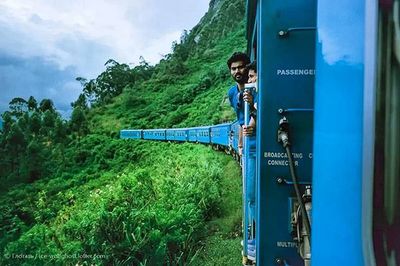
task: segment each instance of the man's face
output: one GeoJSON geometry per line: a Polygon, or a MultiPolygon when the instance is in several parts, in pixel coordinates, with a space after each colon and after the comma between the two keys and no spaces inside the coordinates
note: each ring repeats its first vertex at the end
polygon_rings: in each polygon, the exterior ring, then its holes
{"type": "Polygon", "coordinates": [[[256,83],[257,81],[257,74],[254,70],[250,69],[248,73],[248,83],[256,83]]]}
{"type": "Polygon", "coordinates": [[[237,61],[239,62],[234,62],[231,64],[230,71],[231,75],[236,82],[240,84],[244,84],[246,82],[247,78],[245,68],[245,64],[241,61],[237,61]]]}

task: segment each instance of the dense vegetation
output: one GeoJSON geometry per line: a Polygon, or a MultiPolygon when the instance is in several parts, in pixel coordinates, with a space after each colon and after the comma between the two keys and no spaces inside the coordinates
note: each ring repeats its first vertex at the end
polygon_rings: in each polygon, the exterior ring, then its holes
{"type": "Polygon", "coordinates": [[[224,97],[230,81],[225,62],[229,54],[236,50],[244,50],[244,1],[211,1],[209,10],[198,25],[189,32],[183,32],[180,42],[173,43],[171,52],[155,66],[151,66],[142,58],[138,66],[133,67],[111,60],[106,63],[106,70],[95,79],[76,78],[83,85],[83,92],[72,105],[73,111],[70,121],[63,120],[48,98],[38,103],[32,96],[28,99],[16,98],[10,103],[10,109],[2,115],[3,127],[0,137],[0,243],[0,264],[52,265],[57,264],[95,263],[100,265],[119,264],[135,265],[184,264],[205,265],[202,247],[212,254],[216,242],[225,243],[232,249],[231,239],[237,237],[237,229],[240,224],[240,183],[238,166],[228,157],[202,145],[118,140],[118,129],[125,128],[181,127],[215,123],[233,119],[233,115],[224,97]],[[211,238],[205,238],[211,232],[221,232],[211,238]]]}

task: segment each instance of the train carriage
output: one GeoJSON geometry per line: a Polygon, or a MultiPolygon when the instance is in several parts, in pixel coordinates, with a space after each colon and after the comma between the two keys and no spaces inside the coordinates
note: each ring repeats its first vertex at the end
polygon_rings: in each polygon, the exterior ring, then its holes
{"type": "Polygon", "coordinates": [[[146,129],[144,130],[143,131],[143,139],[154,140],[166,140],[166,130],[164,129],[146,129]]]}
{"type": "Polygon", "coordinates": [[[174,129],[175,135],[175,141],[182,141],[180,142],[188,141],[188,134],[189,129],[185,128],[176,128],[178,129],[174,129]]]}
{"type": "Polygon", "coordinates": [[[231,123],[224,123],[226,124],[213,125],[210,129],[210,140],[212,144],[215,144],[228,147],[229,145],[229,139],[231,127],[231,123]]]}
{"type": "Polygon", "coordinates": [[[209,144],[210,142],[210,126],[201,126],[203,127],[198,127],[194,128],[196,132],[197,140],[197,142],[201,143],[205,143],[209,144]]]}
{"type": "Polygon", "coordinates": [[[166,140],[169,141],[174,141],[175,139],[175,129],[166,129],[166,140]]]}
{"type": "Polygon", "coordinates": [[[142,130],[121,130],[120,133],[120,138],[123,139],[142,139],[142,130]]]}
{"type": "Polygon", "coordinates": [[[191,142],[197,142],[197,135],[196,128],[189,128],[188,131],[188,141],[191,142]]]}

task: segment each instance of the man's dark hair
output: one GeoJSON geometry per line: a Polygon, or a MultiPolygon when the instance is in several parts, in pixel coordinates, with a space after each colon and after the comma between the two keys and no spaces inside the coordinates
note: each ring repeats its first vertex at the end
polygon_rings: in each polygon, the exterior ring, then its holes
{"type": "Polygon", "coordinates": [[[228,59],[227,63],[229,70],[230,68],[232,63],[235,62],[241,61],[246,65],[250,63],[250,60],[247,54],[240,52],[236,52],[231,55],[232,56],[228,59]]]}
{"type": "Polygon", "coordinates": [[[246,65],[246,69],[247,71],[252,70],[256,73],[257,73],[257,64],[255,60],[249,64],[246,65]]]}

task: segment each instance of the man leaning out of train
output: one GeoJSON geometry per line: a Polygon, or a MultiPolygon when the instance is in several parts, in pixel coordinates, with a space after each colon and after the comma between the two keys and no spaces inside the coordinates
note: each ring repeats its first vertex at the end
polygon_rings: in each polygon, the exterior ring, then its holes
{"type": "Polygon", "coordinates": [[[231,75],[236,84],[228,90],[228,96],[231,106],[234,110],[236,114],[238,121],[240,125],[239,140],[239,155],[242,155],[243,143],[243,134],[242,127],[244,124],[244,113],[243,94],[246,82],[248,81],[248,75],[246,67],[250,62],[250,60],[246,53],[239,52],[235,52],[230,57],[227,62],[228,67],[231,75]]]}

